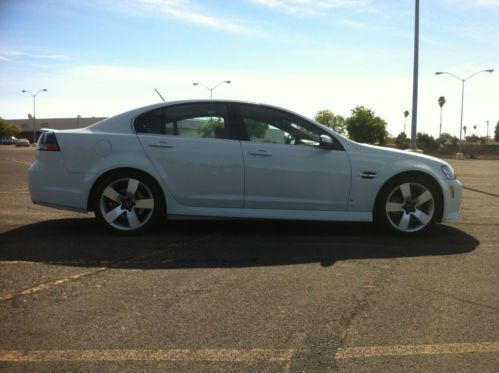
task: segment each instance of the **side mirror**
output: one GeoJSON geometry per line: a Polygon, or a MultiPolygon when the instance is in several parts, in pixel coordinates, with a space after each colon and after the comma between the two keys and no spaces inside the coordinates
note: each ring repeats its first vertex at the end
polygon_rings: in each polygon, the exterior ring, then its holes
{"type": "Polygon", "coordinates": [[[327,135],[322,135],[321,134],[320,139],[319,147],[325,149],[333,149],[334,147],[334,143],[333,138],[327,135]]]}

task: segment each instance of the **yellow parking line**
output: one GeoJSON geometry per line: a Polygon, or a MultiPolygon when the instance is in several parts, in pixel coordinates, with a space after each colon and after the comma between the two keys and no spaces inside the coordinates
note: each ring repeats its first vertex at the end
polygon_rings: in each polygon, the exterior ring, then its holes
{"type": "Polygon", "coordinates": [[[295,351],[294,349],[285,349],[281,350],[275,349],[172,349],[150,350],[136,350],[126,349],[124,350],[113,349],[109,350],[48,350],[26,351],[16,351],[0,350],[0,361],[5,362],[50,362],[73,361],[202,361],[225,362],[238,362],[257,361],[280,362],[287,361],[291,359],[295,351]]]}
{"type": "MultiPolygon", "coordinates": [[[[210,236],[202,236],[204,237],[194,239],[186,242],[169,243],[165,249],[155,250],[142,255],[122,260],[109,264],[108,266],[95,268],[80,272],[76,274],[59,279],[48,281],[26,289],[13,293],[5,292],[0,294],[0,301],[6,301],[22,295],[28,295],[42,291],[54,286],[60,285],[70,281],[76,280],[82,277],[101,272],[125,263],[139,263],[147,258],[155,256],[163,253],[168,249],[178,249],[203,240],[204,240],[210,236]]],[[[171,260],[164,260],[164,262],[168,262],[171,260]]],[[[5,263],[9,263],[9,261],[5,261],[5,263]]],[[[18,263],[22,263],[22,261],[18,261],[18,263]]],[[[10,261],[14,263],[17,261],[10,261]]]]}
{"type": "Polygon", "coordinates": [[[334,358],[339,359],[365,358],[385,356],[429,355],[444,354],[481,353],[499,352],[499,342],[480,342],[476,343],[462,343],[440,344],[414,345],[375,346],[369,347],[359,347],[339,348],[334,358]]]}
{"type": "Polygon", "coordinates": [[[17,296],[22,295],[27,295],[39,292],[47,289],[53,286],[60,285],[70,281],[75,280],[88,275],[97,273],[103,271],[107,269],[107,267],[100,267],[95,269],[84,271],[67,277],[46,282],[33,287],[27,288],[19,292],[15,293],[0,293],[0,301],[9,300],[17,296]]]}
{"type": "Polygon", "coordinates": [[[28,165],[28,166],[32,164],[34,162],[32,161],[27,161],[19,160],[11,158],[1,158],[2,160],[6,160],[11,161],[17,163],[23,164],[24,165],[28,165]]]}

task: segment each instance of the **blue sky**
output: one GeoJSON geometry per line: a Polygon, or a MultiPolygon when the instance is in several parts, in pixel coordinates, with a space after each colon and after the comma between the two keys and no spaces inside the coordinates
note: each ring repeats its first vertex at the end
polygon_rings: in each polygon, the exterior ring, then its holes
{"type": "MultiPolygon", "coordinates": [[[[0,0],[0,116],[7,118],[25,118],[32,110],[31,97],[20,92],[24,89],[34,92],[47,87],[37,98],[37,117],[110,116],[126,110],[158,101],[154,87],[170,100],[208,97],[209,92],[201,87],[194,87],[191,82],[200,81],[211,87],[222,80],[231,80],[232,84],[220,86],[214,93],[215,98],[241,99],[280,105],[309,116],[326,107],[346,117],[355,105],[368,106],[389,123],[388,130],[397,135],[403,128],[403,111],[411,109],[414,0],[385,1],[365,0],[205,0],[86,0],[0,0]]],[[[499,68],[499,0],[421,0],[419,130],[437,135],[439,117],[438,96],[445,95],[447,102],[444,111],[444,131],[457,134],[460,109],[460,82],[448,76],[435,77],[434,72],[441,70],[464,76],[486,68],[499,68]]],[[[466,83],[465,125],[478,125],[478,133],[484,136],[486,119],[495,124],[499,119],[499,72],[481,74],[466,83]]]]}

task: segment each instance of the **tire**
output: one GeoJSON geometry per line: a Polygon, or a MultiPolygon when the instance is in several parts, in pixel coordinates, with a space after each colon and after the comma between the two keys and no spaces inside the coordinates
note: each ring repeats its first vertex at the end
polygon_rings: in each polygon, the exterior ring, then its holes
{"type": "Polygon", "coordinates": [[[114,232],[124,234],[132,234],[141,233],[150,229],[165,217],[166,207],[163,193],[161,189],[154,179],[147,175],[137,171],[129,170],[115,172],[105,176],[99,183],[95,189],[93,197],[93,206],[97,219],[107,228],[114,232]]]}
{"type": "Polygon", "coordinates": [[[377,197],[374,210],[374,220],[376,224],[389,231],[400,235],[411,236],[420,234],[429,230],[434,224],[441,212],[442,206],[441,195],[438,184],[429,177],[422,175],[404,175],[389,181],[383,186],[377,197]]]}

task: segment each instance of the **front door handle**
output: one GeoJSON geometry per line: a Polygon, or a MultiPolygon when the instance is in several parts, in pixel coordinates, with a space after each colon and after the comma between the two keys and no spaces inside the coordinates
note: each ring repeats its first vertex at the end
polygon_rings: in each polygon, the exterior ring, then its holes
{"type": "Polygon", "coordinates": [[[248,153],[251,155],[255,156],[259,156],[268,157],[273,155],[269,152],[265,150],[258,150],[256,151],[249,151],[248,153]]]}
{"type": "Polygon", "coordinates": [[[163,141],[161,141],[156,143],[150,144],[149,143],[149,147],[158,148],[171,148],[174,146],[167,143],[169,142],[163,141]]]}

